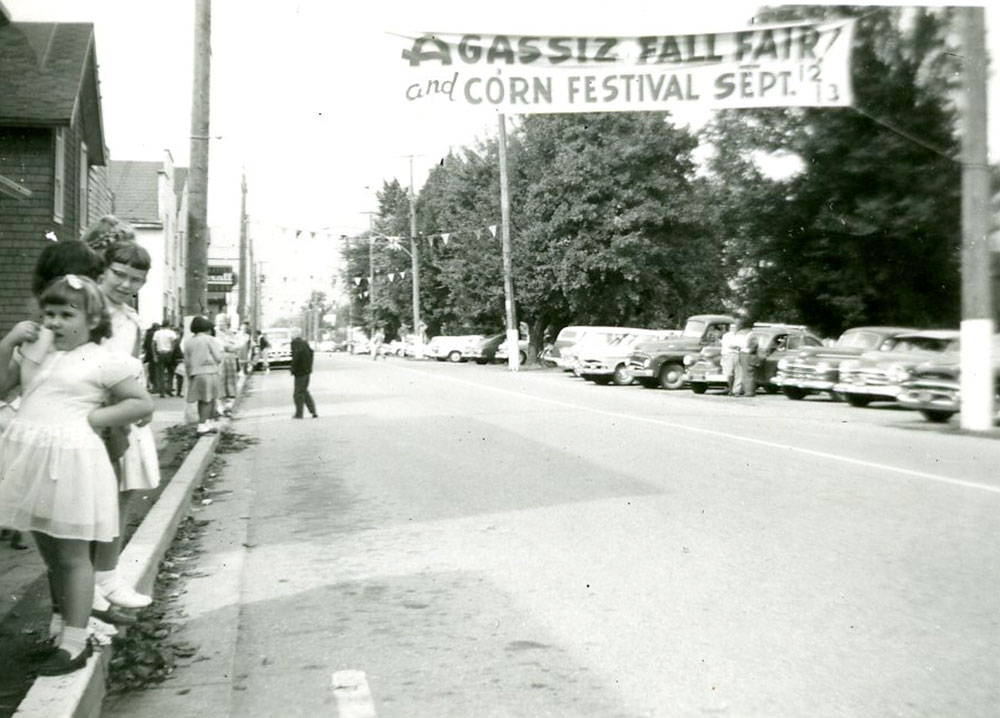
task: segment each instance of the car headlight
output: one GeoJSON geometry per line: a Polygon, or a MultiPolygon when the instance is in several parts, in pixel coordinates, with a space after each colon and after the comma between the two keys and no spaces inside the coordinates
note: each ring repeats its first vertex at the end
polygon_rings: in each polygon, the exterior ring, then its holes
{"type": "Polygon", "coordinates": [[[790,362],[789,358],[786,357],[779,360],[777,364],[777,370],[786,370],[789,368],[790,362]]]}
{"type": "Polygon", "coordinates": [[[684,355],[683,362],[684,366],[690,366],[694,364],[697,360],[697,356],[693,355],[684,355]]]}

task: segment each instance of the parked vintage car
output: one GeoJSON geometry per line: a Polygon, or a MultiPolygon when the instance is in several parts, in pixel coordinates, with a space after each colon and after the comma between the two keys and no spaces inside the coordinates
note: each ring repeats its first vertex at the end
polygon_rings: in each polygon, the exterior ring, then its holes
{"type": "MultiPolygon", "coordinates": [[[[902,382],[901,390],[897,397],[898,404],[907,408],[917,410],[929,421],[937,423],[944,423],[961,410],[960,379],[960,354],[949,352],[934,360],[919,365],[913,369],[909,378],[902,382]]],[[[995,393],[994,407],[997,412],[996,418],[1000,421],[1000,334],[994,335],[992,351],[993,369],[993,389],[995,393]]]]}
{"type": "Polygon", "coordinates": [[[560,365],[565,371],[577,372],[580,354],[588,352],[597,347],[603,347],[620,338],[639,329],[634,327],[603,326],[599,327],[587,327],[576,343],[562,349],[560,365]]]}
{"type": "Polygon", "coordinates": [[[481,340],[475,343],[470,343],[463,353],[463,359],[473,361],[478,364],[483,365],[491,362],[495,360],[498,348],[503,344],[506,338],[506,333],[502,332],[485,337],[481,340]]]}
{"type": "Polygon", "coordinates": [[[638,341],[661,341],[678,335],[679,331],[671,330],[638,329],[612,339],[608,344],[586,347],[578,354],[575,372],[580,377],[599,384],[607,384],[612,383],[620,386],[632,384],[635,378],[627,364],[628,357],[638,341]]]}
{"type": "Polygon", "coordinates": [[[425,355],[429,358],[433,358],[439,361],[459,362],[464,361],[463,352],[468,352],[468,347],[482,340],[484,335],[467,335],[449,336],[439,335],[430,339],[425,349],[425,355]]]}
{"type": "Polygon", "coordinates": [[[600,326],[569,326],[563,328],[557,336],[556,340],[545,353],[543,359],[554,364],[565,371],[573,371],[577,356],[577,345],[582,343],[586,346],[592,343],[597,344],[605,344],[616,336],[620,336],[633,328],[623,327],[600,326]]]}
{"type": "Polygon", "coordinates": [[[842,361],[839,366],[839,379],[833,389],[853,407],[864,407],[874,401],[894,401],[902,390],[901,383],[908,379],[916,366],[949,353],[957,355],[959,330],[926,330],[897,335],[889,343],[878,350],[864,353],[859,357],[842,361]]]}
{"type": "Polygon", "coordinates": [[[637,381],[645,387],[650,388],[678,389],[684,386],[686,379],[683,362],[686,355],[698,352],[705,346],[718,346],[722,336],[734,320],[732,316],[716,314],[706,314],[689,317],[682,332],[678,336],[659,341],[637,343],[628,358],[628,366],[637,381]]]}
{"type": "MultiPolygon", "coordinates": [[[[287,327],[270,327],[262,330],[269,343],[269,347],[267,351],[269,368],[291,367],[291,352],[292,330],[287,327]]],[[[262,358],[259,353],[255,356],[254,369],[260,370],[264,367],[262,358]]]]}
{"type": "MultiPolygon", "coordinates": [[[[822,339],[804,326],[772,323],[756,323],[750,329],[742,330],[740,334],[748,334],[757,340],[759,356],[762,360],[755,372],[757,388],[774,394],[779,387],[774,383],[778,362],[790,354],[806,347],[822,347],[822,339]]],[[[727,389],[727,382],[722,372],[721,361],[721,346],[705,346],[698,354],[689,354],[684,358],[688,383],[693,393],[702,394],[711,388],[727,389]]]]}
{"type": "Polygon", "coordinates": [[[859,356],[865,352],[889,346],[896,335],[918,330],[908,327],[866,326],[845,330],[832,347],[807,347],[794,354],[777,361],[777,373],[773,381],[787,398],[801,401],[806,395],[822,392],[834,394],[834,387],[839,378],[840,361],[859,356]]]}
{"type": "MultiPolygon", "coordinates": [[[[507,363],[509,358],[507,341],[501,341],[495,353],[494,360],[499,363],[507,363]]],[[[525,339],[518,339],[518,361],[521,366],[527,362],[528,355],[529,341],[525,339]]]]}

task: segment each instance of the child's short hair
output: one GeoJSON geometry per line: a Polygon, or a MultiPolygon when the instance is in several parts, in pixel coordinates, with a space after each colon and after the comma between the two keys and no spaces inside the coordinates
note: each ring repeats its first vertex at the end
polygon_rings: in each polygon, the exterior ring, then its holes
{"type": "Polygon", "coordinates": [[[91,279],[73,274],[69,274],[53,280],[42,292],[39,298],[40,306],[71,306],[84,312],[89,323],[96,321],[96,325],[90,330],[89,341],[98,343],[105,338],[110,337],[112,332],[111,319],[104,296],[97,284],[91,279]]]}
{"type": "Polygon", "coordinates": [[[148,271],[151,266],[151,257],[147,250],[136,242],[132,241],[119,241],[108,246],[103,254],[106,265],[110,265],[114,263],[119,263],[141,271],[148,271]]]}
{"type": "Polygon", "coordinates": [[[53,280],[68,274],[84,276],[97,281],[105,268],[102,258],[82,240],[71,239],[60,241],[47,245],[40,254],[35,266],[32,285],[33,294],[38,297],[53,280]]]}
{"type": "Polygon", "coordinates": [[[191,333],[200,333],[213,331],[214,327],[211,321],[205,317],[201,316],[197,316],[192,319],[190,326],[191,333]]]}

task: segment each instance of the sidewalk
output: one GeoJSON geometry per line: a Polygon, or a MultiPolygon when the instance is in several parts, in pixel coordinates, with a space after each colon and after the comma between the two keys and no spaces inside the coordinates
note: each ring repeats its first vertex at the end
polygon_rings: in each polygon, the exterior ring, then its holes
{"type": "MultiPolygon", "coordinates": [[[[8,542],[0,543],[0,669],[4,674],[0,681],[0,717],[12,714],[23,691],[21,687],[26,680],[26,667],[18,654],[27,637],[40,635],[46,629],[49,613],[49,604],[44,565],[31,537],[26,535],[22,540],[31,547],[23,551],[12,548],[8,542]]],[[[180,398],[154,398],[155,406],[153,428],[165,480],[177,470],[176,456],[179,449],[169,445],[167,430],[172,426],[184,423],[184,401],[180,398]]]]}

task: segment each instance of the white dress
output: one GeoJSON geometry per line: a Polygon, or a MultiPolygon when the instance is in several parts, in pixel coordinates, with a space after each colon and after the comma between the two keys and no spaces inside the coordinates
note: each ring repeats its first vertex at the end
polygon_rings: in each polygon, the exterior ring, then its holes
{"type": "Polygon", "coordinates": [[[89,342],[69,351],[51,351],[38,364],[23,356],[20,361],[22,395],[19,410],[0,437],[0,525],[23,531],[37,531],[57,538],[107,542],[119,533],[117,480],[103,441],[86,420],[90,412],[105,403],[109,388],[126,378],[135,376],[137,360],[89,342]]]}
{"type": "MultiPolygon", "coordinates": [[[[128,436],[129,444],[121,460],[121,472],[120,491],[156,489],[160,482],[159,462],[156,447],[155,437],[150,423],[142,427],[132,424],[128,436]]],[[[120,305],[108,302],[112,323],[112,335],[103,341],[102,345],[116,352],[132,357],[137,356],[141,340],[142,332],[138,317],[134,309],[126,305],[120,305]]],[[[140,363],[137,377],[141,387],[146,385],[140,363]]]]}

